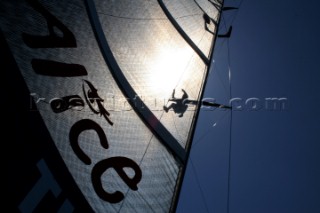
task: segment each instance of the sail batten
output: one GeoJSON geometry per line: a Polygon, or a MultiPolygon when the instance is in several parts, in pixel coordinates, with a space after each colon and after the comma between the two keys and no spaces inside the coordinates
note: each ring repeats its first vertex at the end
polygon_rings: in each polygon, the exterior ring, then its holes
{"type": "Polygon", "coordinates": [[[207,66],[209,64],[209,60],[208,59],[198,47],[189,37],[180,26],[176,21],[175,18],[174,18],[166,7],[162,0],[158,0],[159,4],[168,18],[175,27],[177,30],[186,41],[194,50],[200,57],[204,62],[207,66]]]}

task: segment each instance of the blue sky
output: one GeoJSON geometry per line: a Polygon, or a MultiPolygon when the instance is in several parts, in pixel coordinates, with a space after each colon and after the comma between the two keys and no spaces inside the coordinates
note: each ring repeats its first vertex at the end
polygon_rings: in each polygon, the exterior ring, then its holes
{"type": "MultiPolygon", "coordinates": [[[[177,213],[202,212],[228,212],[239,213],[320,213],[320,116],[318,111],[320,104],[319,86],[320,74],[320,56],[319,1],[313,0],[305,2],[293,0],[275,1],[277,0],[265,1],[243,0],[239,10],[224,12],[221,31],[225,31],[224,26],[233,25],[233,31],[230,39],[218,39],[214,55],[214,60],[206,88],[204,97],[214,98],[220,102],[227,103],[230,98],[230,86],[228,82],[228,64],[232,73],[231,84],[231,98],[252,99],[259,100],[259,110],[251,110],[247,105],[241,110],[233,110],[231,120],[231,112],[205,109],[201,110],[188,166],[178,206],[177,213]],[[286,98],[285,110],[269,110],[263,107],[267,98],[286,98]],[[229,153],[231,153],[230,170],[229,174],[229,153]],[[231,134],[231,152],[229,152],[231,134]]],[[[225,6],[237,6],[241,0],[225,0],[225,6]]]]}

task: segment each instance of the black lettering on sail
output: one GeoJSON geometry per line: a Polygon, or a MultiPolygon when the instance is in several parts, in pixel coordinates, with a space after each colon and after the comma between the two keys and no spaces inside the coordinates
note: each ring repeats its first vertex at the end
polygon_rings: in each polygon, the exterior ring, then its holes
{"type": "Polygon", "coordinates": [[[112,168],[116,171],[123,181],[127,184],[129,188],[136,191],[138,189],[137,185],[140,181],[142,177],[142,172],[138,164],[132,160],[128,158],[124,157],[112,157],[101,161],[96,164],[93,168],[91,176],[94,189],[99,197],[104,200],[111,203],[117,203],[123,200],[124,196],[122,192],[118,191],[111,193],[107,192],[104,188],[102,183],[101,178],[104,172],[111,168],[112,168]],[[131,179],[128,175],[124,170],[126,167],[134,170],[134,175],[131,179]]]}
{"type": "MultiPolygon", "coordinates": [[[[123,200],[124,196],[122,192],[118,191],[111,193],[107,192],[104,188],[101,178],[104,172],[111,168],[112,168],[117,172],[119,176],[125,183],[131,189],[135,191],[138,190],[137,184],[141,181],[142,177],[142,173],[141,169],[138,164],[129,158],[117,156],[118,157],[113,157],[102,160],[95,165],[92,170],[91,177],[93,187],[98,196],[105,201],[112,203],[117,203],[123,200]],[[134,171],[134,175],[132,178],[125,172],[124,168],[130,168],[134,171]]],[[[108,149],[108,142],[103,130],[97,123],[89,119],[84,119],[77,122],[71,127],[69,137],[71,146],[73,150],[77,156],[81,161],[87,165],[91,165],[91,160],[84,152],[80,147],[78,142],[78,138],[81,133],[86,130],[95,130],[99,137],[101,146],[106,149],[108,149]]]]}
{"type": "Polygon", "coordinates": [[[76,47],[76,41],[75,37],[71,31],[60,21],[53,15],[43,6],[37,1],[39,0],[27,0],[27,1],[30,5],[34,9],[40,13],[46,20],[47,22],[47,26],[49,31],[49,35],[45,36],[31,35],[26,33],[22,33],[22,37],[24,41],[29,47],[34,48],[48,48],[71,47],[76,47]],[[62,38],[56,34],[54,30],[59,29],[63,34],[62,38]]]}
{"type": "MultiPolygon", "coordinates": [[[[74,34],[60,21],[53,15],[43,6],[36,0],[27,0],[28,3],[46,19],[49,35],[44,36],[36,35],[31,35],[26,33],[22,33],[22,38],[26,45],[31,48],[58,48],[77,47],[76,40],[74,34]],[[59,36],[54,30],[60,30],[63,35],[59,36]]],[[[59,77],[70,77],[87,75],[87,72],[84,66],[77,64],[70,64],[48,60],[38,59],[33,59],[31,63],[34,70],[37,74],[59,77]]]]}
{"type": "Polygon", "coordinates": [[[95,130],[99,138],[101,146],[106,149],[109,147],[107,138],[102,128],[97,123],[92,120],[88,119],[82,119],[74,124],[71,128],[70,130],[69,137],[70,143],[73,150],[77,156],[81,161],[87,165],[91,165],[91,160],[80,147],[78,141],[79,136],[83,131],[88,130],[95,130]]]}

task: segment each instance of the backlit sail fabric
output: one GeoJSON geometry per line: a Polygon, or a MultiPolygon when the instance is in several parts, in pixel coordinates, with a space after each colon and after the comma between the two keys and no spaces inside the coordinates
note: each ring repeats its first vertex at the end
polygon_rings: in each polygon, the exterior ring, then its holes
{"type": "Polygon", "coordinates": [[[15,157],[8,161],[9,182],[17,187],[14,193],[10,192],[15,210],[22,212],[84,212],[167,212],[174,211],[195,123],[203,87],[209,64],[222,2],[218,1],[192,0],[149,0],[108,0],[61,1],[27,0],[25,1],[2,1],[0,10],[2,67],[4,67],[9,90],[13,92],[15,107],[8,107],[7,111],[17,113],[16,117],[7,121],[13,123],[13,130],[17,133],[10,147],[15,157]]]}

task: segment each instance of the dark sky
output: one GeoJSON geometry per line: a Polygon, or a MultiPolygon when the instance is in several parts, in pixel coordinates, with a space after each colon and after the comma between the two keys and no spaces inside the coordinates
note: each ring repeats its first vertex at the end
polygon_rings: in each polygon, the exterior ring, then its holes
{"type": "MultiPolygon", "coordinates": [[[[220,32],[224,32],[231,23],[234,29],[230,39],[218,39],[215,49],[213,63],[206,88],[204,97],[215,98],[218,102],[227,103],[232,98],[237,98],[243,102],[236,102],[236,106],[241,107],[232,109],[232,117],[230,111],[201,109],[190,158],[178,206],[177,213],[227,212],[238,213],[320,213],[320,207],[320,103],[320,43],[319,14],[320,2],[316,0],[303,1],[289,0],[271,0],[265,1],[243,0],[238,11],[224,11],[220,32]],[[284,98],[285,107],[271,110],[269,98],[284,98]],[[232,73],[231,84],[231,97],[228,79],[228,65],[232,73]],[[252,103],[257,103],[257,109],[252,109],[252,103]]],[[[238,6],[241,0],[225,0],[225,6],[238,6]]]]}

